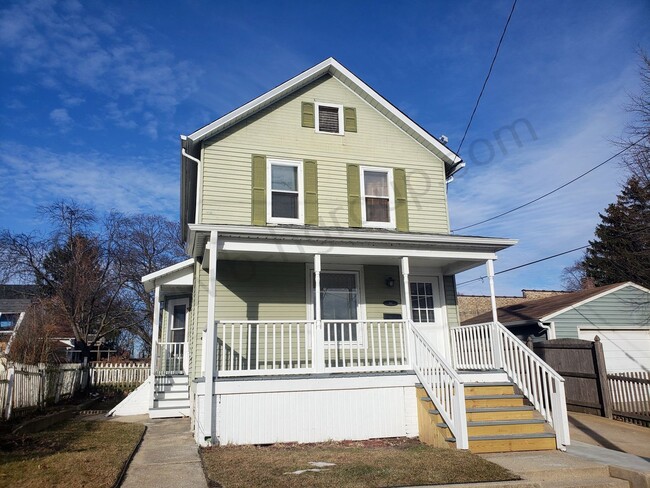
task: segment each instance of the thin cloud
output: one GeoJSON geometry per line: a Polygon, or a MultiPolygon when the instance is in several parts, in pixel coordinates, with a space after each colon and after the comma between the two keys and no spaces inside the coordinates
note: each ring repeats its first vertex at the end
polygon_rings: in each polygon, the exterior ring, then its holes
{"type": "Polygon", "coordinates": [[[78,152],[56,153],[47,149],[16,144],[2,143],[0,147],[0,210],[0,221],[8,221],[10,216],[1,214],[12,209],[12,218],[16,219],[16,214],[33,215],[37,206],[46,205],[57,199],[71,198],[101,210],[117,210],[127,213],[146,212],[164,214],[171,218],[178,218],[179,185],[176,160],[166,162],[153,158],[120,158],[98,153],[78,152]]]}
{"type": "Polygon", "coordinates": [[[63,131],[67,131],[71,126],[73,121],[68,112],[65,108],[58,108],[51,111],[49,115],[50,120],[63,131]]]}
{"type": "MultiPolygon", "coordinates": [[[[177,60],[171,52],[154,46],[147,36],[131,28],[121,26],[120,20],[109,12],[102,12],[101,20],[86,7],[76,2],[57,3],[46,0],[33,0],[29,2],[18,3],[0,12],[0,49],[15,72],[25,75],[32,74],[45,87],[61,91],[67,106],[83,103],[84,98],[78,94],[69,94],[74,88],[86,90],[103,96],[120,110],[145,133],[154,138],[158,135],[142,118],[148,112],[170,117],[178,105],[196,89],[195,78],[197,70],[187,62],[177,60]]],[[[123,121],[117,126],[124,127],[123,121]]]]}

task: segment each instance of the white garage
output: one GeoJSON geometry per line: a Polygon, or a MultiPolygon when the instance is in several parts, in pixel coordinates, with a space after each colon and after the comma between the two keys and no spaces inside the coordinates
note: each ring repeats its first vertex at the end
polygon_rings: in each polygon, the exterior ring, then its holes
{"type": "Polygon", "coordinates": [[[595,336],[600,337],[603,348],[607,370],[610,373],[641,371],[650,372],[650,328],[640,329],[613,329],[579,328],[578,335],[580,339],[593,341],[595,336]]]}

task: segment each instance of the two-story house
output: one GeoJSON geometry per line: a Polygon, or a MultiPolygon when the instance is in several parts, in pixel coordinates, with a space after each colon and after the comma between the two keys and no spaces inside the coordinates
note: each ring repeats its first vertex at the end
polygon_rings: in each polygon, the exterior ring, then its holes
{"type": "MultiPolygon", "coordinates": [[[[498,252],[516,243],[509,239],[450,235],[446,184],[465,163],[452,151],[331,57],[191,134],[181,137],[181,219],[189,260],[142,278],[156,296],[152,377],[141,389],[152,417],[190,415],[198,444],[262,444],[419,435],[428,442],[480,451],[492,450],[562,448],[568,443],[561,379],[502,327],[491,323],[460,330],[454,275],[468,269],[492,263],[498,252]]],[[[115,413],[133,412],[138,401],[128,399],[115,413]]]]}

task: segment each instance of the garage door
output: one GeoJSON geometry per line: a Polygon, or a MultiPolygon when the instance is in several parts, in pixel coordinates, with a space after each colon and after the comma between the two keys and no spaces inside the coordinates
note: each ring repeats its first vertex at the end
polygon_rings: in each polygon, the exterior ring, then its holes
{"type": "Polygon", "coordinates": [[[650,329],[641,330],[617,329],[580,329],[578,338],[593,341],[596,334],[600,337],[602,344],[608,373],[639,371],[650,371],[650,329]]]}

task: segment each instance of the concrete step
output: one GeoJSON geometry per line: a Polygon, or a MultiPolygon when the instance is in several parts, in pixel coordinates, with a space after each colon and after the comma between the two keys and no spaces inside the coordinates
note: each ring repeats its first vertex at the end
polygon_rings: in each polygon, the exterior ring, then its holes
{"type": "Polygon", "coordinates": [[[149,410],[149,416],[151,419],[170,418],[189,417],[190,413],[190,409],[188,405],[186,408],[173,407],[165,408],[157,407],[149,410]]]}
{"type": "Polygon", "coordinates": [[[630,488],[629,482],[624,480],[607,477],[591,477],[587,478],[569,480],[537,481],[537,484],[542,488],[630,488]]]}

